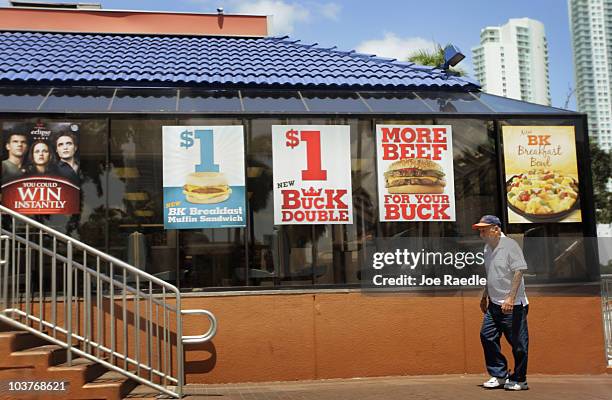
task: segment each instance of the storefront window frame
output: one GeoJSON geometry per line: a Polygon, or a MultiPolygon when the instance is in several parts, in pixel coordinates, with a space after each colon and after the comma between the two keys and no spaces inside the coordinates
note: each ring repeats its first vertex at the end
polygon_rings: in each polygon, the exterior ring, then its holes
{"type": "MultiPolygon", "coordinates": [[[[299,119],[315,119],[320,118],[369,120],[373,127],[379,119],[433,120],[435,124],[440,119],[451,120],[470,119],[491,121],[495,125],[496,137],[496,148],[498,163],[497,171],[499,182],[498,186],[500,198],[504,200],[502,170],[503,164],[501,152],[501,122],[506,121],[536,121],[544,124],[548,121],[564,122],[575,125],[578,156],[579,172],[583,177],[589,160],[587,115],[579,113],[529,113],[525,114],[487,113],[438,113],[434,112],[406,114],[398,113],[319,113],[301,112],[297,113],[227,112],[218,112],[213,115],[208,113],[178,112],[170,113],[148,112],[136,113],[104,112],[84,112],[80,113],[64,112],[35,112],[1,111],[0,120],[9,119],[28,119],[32,118],[51,119],[106,119],[109,138],[112,120],[161,118],[176,121],[199,117],[203,119],[215,118],[220,120],[227,119],[241,120],[245,128],[245,136],[247,136],[251,120],[267,116],[280,118],[284,120],[299,119]]],[[[250,286],[205,288],[205,292],[231,291],[304,290],[332,289],[337,290],[359,288],[359,284],[314,284],[314,277],[312,284],[301,286],[272,286],[268,287],[250,286]]],[[[593,198],[585,199],[581,204],[583,215],[582,236],[594,236],[595,226],[593,198]]],[[[580,179],[586,193],[592,191],[591,179],[580,179]]],[[[249,256],[248,248],[252,239],[248,227],[245,232],[247,261],[249,256]]],[[[107,168],[106,178],[108,181],[108,171],[110,160],[110,149],[107,148],[105,161],[107,168]]],[[[109,238],[105,237],[105,251],[108,251],[109,238]]],[[[248,152],[247,145],[245,141],[245,151],[248,152]]],[[[108,196],[104,203],[108,206],[108,196]]],[[[247,275],[247,283],[251,283],[247,275]]],[[[178,282],[170,282],[178,286],[178,282]]],[[[504,202],[500,207],[506,207],[504,202]]],[[[107,140],[107,147],[111,145],[107,140]]]]}

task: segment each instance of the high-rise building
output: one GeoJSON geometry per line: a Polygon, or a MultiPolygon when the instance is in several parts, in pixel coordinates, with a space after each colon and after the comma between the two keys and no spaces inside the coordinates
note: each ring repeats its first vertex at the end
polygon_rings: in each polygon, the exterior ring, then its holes
{"type": "Polygon", "coordinates": [[[545,105],[550,105],[550,94],[548,72],[548,52],[544,26],[541,22],[527,18],[511,19],[505,24],[497,27],[487,27],[481,30],[480,45],[472,49],[475,75],[480,82],[485,92],[502,96],[545,105]]]}
{"type": "Polygon", "coordinates": [[[612,0],[569,0],[569,12],[574,58],[577,103],[578,111],[588,113],[589,135],[596,140],[600,147],[605,150],[612,150],[612,118],[611,114],[612,100],[612,0]]]}

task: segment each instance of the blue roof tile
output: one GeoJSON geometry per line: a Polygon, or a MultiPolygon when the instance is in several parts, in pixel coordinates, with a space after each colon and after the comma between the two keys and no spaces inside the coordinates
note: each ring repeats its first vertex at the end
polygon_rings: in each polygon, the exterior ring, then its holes
{"type": "Polygon", "coordinates": [[[405,89],[410,88],[442,88],[461,91],[479,89],[478,83],[469,79],[447,75],[439,69],[351,51],[320,47],[316,44],[303,44],[299,41],[285,37],[253,38],[110,35],[28,32],[0,32],[0,81],[19,83],[43,81],[47,82],[86,83],[105,82],[146,84],[151,83],[162,83],[192,85],[233,85],[289,87],[302,86],[325,88],[332,87],[405,89]]]}

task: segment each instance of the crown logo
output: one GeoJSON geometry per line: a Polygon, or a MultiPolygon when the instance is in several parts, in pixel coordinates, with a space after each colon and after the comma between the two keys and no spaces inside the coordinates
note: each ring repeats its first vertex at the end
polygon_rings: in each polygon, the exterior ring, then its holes
{"type": "Polygon", "coordinates": [[[312,186],[307,192],[305,189],[301,189],[303,197],[318,197],[321,195],[322,189],[315,190],[312,186]]]}

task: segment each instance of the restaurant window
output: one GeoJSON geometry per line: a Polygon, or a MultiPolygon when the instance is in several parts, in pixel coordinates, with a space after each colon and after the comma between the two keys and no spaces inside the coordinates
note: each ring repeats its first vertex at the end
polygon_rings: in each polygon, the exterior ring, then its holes
{"type": "MultiPolygon", "coordinates": [[[[247,278],[245,272],[246,258],[245,237],[248,228],[209,228],[207,229],[184,229],[178,231],[178,260],[181,290],[192,290],[196,291],[205,288],[242,286],[247,286],[247,278]]],[[[215,119],[191,118],[189,119],[180,119],[177,125],[194,126],[215,126],[242,125],[243,121],[239,119],[215,119]]]]}
{"type": "MultiPolygon", "coordinates": [[[[246,147],[247,155],[247,192],[249,207],[249,218],[247,224],[249,243],[249,259],[248,268],[242,267],[241,273],[250,280],[250,283],[256,286],[273,286],[283,284],[288,276],[284,268],[287,262],[285,252],[286,244],[285,231],[282,227],[273,225],[272,160],[271,126],[277,124],[287,124],[286,119],[254,119],[248,121],[246,129],[247,135],[246,147]]],[[[308,279],[307,284],[311,284],[311,279],[308,279]]]]}
{"type": "Polygon", "coordinates": [[[451,125],[453,134],[453,159],[455,194],[456,222],[445,226],[445,232],[440,236],[461,236],[465,237],[476,236],[470,226],[483,215],[488,214],[498,215],[501,211],[498,178],[498,159],[496,151],[494,125],[492,121],[472,119],[438,119],[435,124],[451,125]]]}
{"type": "MultiPolygon", "coordinates": [[[[570,126],[574,127],[576,157],[578,176],[578,198],[575,211],[571,209],[564,213],[557,214],[549,218],[522,215],[529,220],[524,223],[510,223],[507,227],[507,234],[519,242],[523,249],[528,263],[527,282],[563,282],[590,281],[599,278],[599,266],[596,258],[597,250],[597,241],[587,236],[594,236],[593,232],[589,232],[589,227],[594,227],[593,214],[593,199],[583,195],[587,190],[587,178],[590,174],[590,166],[587,162],[585,150],[586,138],[583,123],[574,119],[521,119],[517,118],[499,121],[500,136],[503,142],[502,130],[504,126],[570,126]],[[580,211],[581,221],[570,222],[563,216],[576,213],[576,209],[580,211]]],[[[568,147],[560,150],[564,153],[575,150],[568,147]]],[[[506,208],[505,215],[508,221],[510,211],[506,208]]],[[[502,204],[507,205],[508,201],[504,196],[502,204]]],[[[565,173],[558,169],[557,173],[565,173]]]]}
{"type": "Polygon", "coordinates": [[[176,124],[176,119],[112,119],[110,130],[110,159],[108,183],[108,219],[109,253],[114,256],[129,263],[142,270],[173,284],[177,284],[177,278],[183,277],[182,269],[177,267],[177,251],[178,239],[176,230],[165,230],[163,225],[162,192],[162,143],[161,138],[162,126],[176,124]]]}
{"type": "MultiPolygon", "coordinates": [[[[55,172],[59,158],[54,144],[55,134],[68,128],[74,133],[76,148],[74,155],[76,159],[78,182],[80,189],[76,214],[30,214],[29,217],[49,227],[98,249],[106,252],[108,240],[108,230],[106,210],[106,197],[108,193],[106,181],[107,173],[107,153],[108,123],[106,119],[85,119],[74,117],[65,117],[60,119],[36,118],[1,120],[3,132],[2,139],[2,161],[7,158],[5,143],[10,132],[27,132],[37,125],[51,132],[49,142],[50,158],[50,167],[55,172]]],[[[44,248],[53,248],[53,237],[45,233],[41,238],[37,229],[31,229],[29,233],[30,240],[42,239],[44,248]]],[[[41,260],[44,271],[50,271],[52,261],[51,257],[45,257],[41,260]]],[[[23,167],[25,171],[32,169],[33,164],[27,152],[23,167]]],[[[65,254],[66,250],[62,241],[57,241],[56,245],[58,253],[65,254]]],[[[83,263],[83,252],[75,251],[74,260],[79,263],[83,263]]],[[[44,281],[42,290],[50,290],[50,278],[44,281]]],[[[17,229],[25,229],[23,224],[17,224],[17,229]]],[[[21,257],[25,257],[25,251],[21,250],[21,257]]],[[[3,224],[7,224],[9,219],[3,219],[3,224]]],[[[25,230],[18,235],[26,236],[25,230]]],[[[63,291],[62,287],[58,287],[58,291],[63,291]]],[[[4,225],[5,230],[10,226],[4,225]]]]}
{"type": "MultiPolygon", "coordinates": [[[[589,175],[585,152],[586,136],[581,120],[567,118],[507,119],[499,121],[471,118],[416,119],[389,116],[378,119],[354,116],[271,118],[221,118],[129,117],[114,116],[110,118],[49,118],[41,121],[68,121],[78,123],[80,131],[78,150],[80,158],[81,180],[80,214],[71,215],[39,215],[36,219],[51,227],[104,251],[184,290],[249,287],[265,288],[350,286],[360,284],[360,269],[367,265],[364,248],[367,242],[377,238],[454,237],[469,241],[480,241],[470,225],[484,214],[497,214],[507,221],[502,174],[503,157],[496,143],[503,125],[572,125],[576,127],[578,170],[581,177],[589,175]],[[165,230],[163,222],[163,179],[162,128],[166,125],[207,126],[244,125],[248,214],[245,228],[165,230]],[[271,139],[272,125],[350,125],[351,179],[353,195],[353,223],[345,225],[274,225],[272,143],[271,139]],[[377,124],[428,125],[451,125],[453,140],[453,161],[456,222],[379,222],[375,128],[377,124]]],[[[542,247],[540,254],[546,259],[532,259],[527,276],[528,282],[572,281],[591,280],[596,274],[596,263],[586,257],[590,253],[584,243],[573,244],[572,239],[586,235],[594,221],[587,220],[592,214],[592,199],[583,198],[581,202],[584,223],[538,223],[505,225],[507,233],[529,248],[529,237],[550,236],[559,238],[555,248],[542,247]],[[564,264],[553,264],[562,254],[564,264]]],[[[344,96],[313,96],[305,96],[305,102],[334,101],[363,104],[362,100],[344,96]]],[[[453,99],[463,106],[478,106],[480,102],[466,98],[453,99]]],[[[5,119],[9,123],[37,122],[39,118],[5,119]]],[[[580,182],[580,191],[587,194],[586,179],[580,182]]],[[[259,93],[253,92],[253,100],[259,99],[259,93]]],[[[418,101],[411,97],[407,101],[418,101]]]]}

